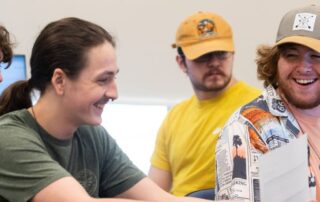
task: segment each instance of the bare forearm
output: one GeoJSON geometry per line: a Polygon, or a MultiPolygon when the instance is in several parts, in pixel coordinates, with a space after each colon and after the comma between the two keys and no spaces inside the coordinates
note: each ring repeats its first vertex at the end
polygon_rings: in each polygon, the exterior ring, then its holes
{"type": "Polygon", "coordinates": [[[170,192],[172,184],[172,177],[169,171],[162,170],[153,166],[151,166],[148,174],[149,178],[165,191],[170,192]]]}

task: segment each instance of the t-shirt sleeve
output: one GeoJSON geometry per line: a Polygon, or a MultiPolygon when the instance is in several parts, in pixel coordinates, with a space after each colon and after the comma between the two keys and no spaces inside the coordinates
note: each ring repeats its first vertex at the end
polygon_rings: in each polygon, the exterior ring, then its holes
{"type": "Polygon", "coordinates": [[[151,157],[151,165],[157,168],[168,171],[170,170],[170,166],[168,154],[168,144],[167,137],[169,128],[168,127],[169,116],[168,115],[162,124],[158,132],[156,139],[155,147],[153,153],[151,157]]]}
{"type": "Polygon", "coordinates": [[[27,201],[33,197],[38,192],[53,182],[61,178],[69,175],[69,173],[62,168],[57,162],[53,160],[47,152],[42,140],[36,134],[33,130],[21,126],[9,125],[1,126],[0,131],[0,196],[9,201],[27,201]]]}
{"type": "Polygon", "coordinates": [[[121,149],[113,138],[107,133],[103,127],[99,127],[100,133],[104,138],[101,138],[103,149],[102,169],[100,187],[100,197],[113,197],[126,191],[132,187],[141,180],[145,177],[145,174],[141,171],[133,164],[125,153],[121,149]]]}

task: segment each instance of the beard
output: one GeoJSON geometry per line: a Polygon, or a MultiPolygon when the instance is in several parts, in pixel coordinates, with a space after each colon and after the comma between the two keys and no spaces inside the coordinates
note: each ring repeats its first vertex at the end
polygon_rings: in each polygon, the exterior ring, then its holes
{"type": "Polygon", "coordinates": [[[203,82],[199,81],[191,81],[194,89],[199,91],[208,92],[218,92],[224,90],[229,84],[232,78],[232,75],[228,75],[220,74],[221,77],[222,75],[222,79],[217,80],[210,84],[206,84],[205,79],[210,75],[205,75],[204,80],[203,82]]]}
{"type": "Polygon", "coordinates": [[[320,105],[320,89],[317,89],[317,91],[312,93],[300,93],[296,92],[288,85],[279,81],[279,86],[278,88],[281,93],[287,101],[288,102],[292,105],[298,108],[303,109],[311,109],[320,105]]]}

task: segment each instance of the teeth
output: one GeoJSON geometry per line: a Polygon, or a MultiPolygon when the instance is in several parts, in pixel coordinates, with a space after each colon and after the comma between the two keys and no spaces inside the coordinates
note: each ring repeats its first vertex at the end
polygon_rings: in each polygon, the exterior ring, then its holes
{"type": "Polygon", "coordinates": [[[103,105],[99,104],[95,104],[96,107],[102,109],[103,107],[103,105]]]}
{"type": "Polygon", "coordinates": [[[297,83],[304,84],[308,84],[314,82],[313,78],[312,81],[311,79],[309,80],[300,79],[302,80],[297,80],[296,79],[297,83]]]}

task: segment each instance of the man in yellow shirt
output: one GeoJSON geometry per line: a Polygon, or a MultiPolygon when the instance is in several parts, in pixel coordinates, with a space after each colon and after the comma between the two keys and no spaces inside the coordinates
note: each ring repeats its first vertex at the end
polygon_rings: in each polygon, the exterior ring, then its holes
{"type": "Polygon", "coordinates": [[[229,116],[239,107],[255,98],[260,94],[259,90],[241,81],[238,81],[232,74],[234,55],[234,47],[232,30],[229,24],[220,16],[216,14],[207,12],[198,12],[191,16],[181,23],[176,34],[176,41],[172,47],[177,48],[178,54],[176,60],[181,70],[189,77],[194,91],[194,95],[188,99],[178,104],[171,109],[163,123],[158,133],[155,149],[151,161],[151,167],[148,176],[165,190],[179,196],[189,195],[202,198],[213,199],[214,195],[215,181],[215,166],[214,149],[219,133],[229,116]]]}

